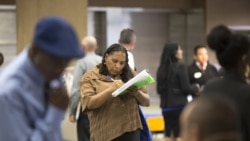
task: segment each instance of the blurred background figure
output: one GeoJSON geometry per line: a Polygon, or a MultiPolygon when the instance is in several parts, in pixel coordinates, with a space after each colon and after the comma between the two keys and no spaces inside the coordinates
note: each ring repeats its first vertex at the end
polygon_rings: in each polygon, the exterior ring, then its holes
{"type": "Polygon", "coordinates": [[[120,34],[119,43],[125,47],[128,52],[128,61],[129,61],[128,63],[131,68],[135,70],[136,70],[135,65],[134,57],[132,53],[133,48],[134,49],[136,41],[136,35],[134,30],[127,28],[128,29],[123,29],[120,34]]]}
{"type": "Polygon", "coordinates": [[[4,54],[3,56],[2,52],[0,52],[0,67],[4,62],[4,54]]]}
{"type": "MultiPolygon", "coordinates": [[[[135,64],[134,55],[133,57],[132,50],[134,49],[136,41],[136,34],[134,30],[133,29],[125,28],[127,29],[123,29],[120,33],[119,42],[122,46],[126,48],[128,56],[128,63],[130,67],[131,68],[136,71],[137,70],[135,64]]],[[[149,133],[148,128],[146,121],[144,117],[143,110],[142,112],[141,107],[139,107],[139,114],[140,112],[141,119],[143,126],[143,131],[142,129],[140,133],[141,139],[142,140],[148,141],[147,140],[146,138],[152,138],[147,136],[152,136],[147,133],[148,131],[149,133]]]]}
{"type": "Polygon", "coordinates": [[[180,121],[181,125],[181,133],[182,141],[241,141],[241,133],[238,113],[234,103],[224,98],[213,97],[209,96],[205,96],[194,100],[185,107],[181,115],[180,121]]]}
{"type": "Polygon", "coordinates": [[[90,140],[89,121],[86,113],[80,112],[82,111],[80,107],[78,107],[78,103],[80,102],[80,81],[83,75],[89,70],[93,68],[98,64],[101,63],[102,57],[101,57],[95,53],[95,52],[97,48],[97,42],[95,38],[91,36],[87,36],[82,39],[82,47],[86,55],[85,57],[77,61],[74,71],[73,84],[72,83],[70,102],[70,113],[69,118],[70,122],[74,122],[77,121],[77,135],[78,141],[88,141],[90,140]],[[79,113],[79,118],[78,115],[75,113],[79,113]]]}
{"type": "Polygon", "coordinates": [[[194,60],[192,64],[188,67],[190,81],[192,85],[193,84],[198,83],[201,87],[202,88],[207,81],[208,80],[217,76],[217,71],[215,67],[211,64],[208,61],[208,53],[207,49],[205,45],[196,45],[194,49],[194,60]]]}
{"type": "Polygon", "coordinates": [[[226,98],[230,98],[231,100],[235,102],[239,112],[241,120],[241,128],[243,135],[243,141],[250,141],[250,109],[249,111],[250,103],[250,94],[249,96],[250,89],[250,85],[248,85],[246,80],[250,73],[249,69],[250,61],[250,44],[247,36],[242,35],[233,33],[224,25],[218,25],[212,29],[208,35],[207,40],[209,47],[216,52],[217,59],[224,70],[223,78],[219,78],[214,80],[209,81],[204,87],[204,91],[207,95],[218,94],[226,98]]]}
{"type": "Polygon", "coordinates": [[[190,94],[194,95],[199,92],[199,84],[195,84],[191,85],[189,80],[187,67],[183,63],[179,62],[181,61],[183,52],[179,44],[173,43],[166,43],[163,51],[161,56],[160,65],[157,72],[157,91],[160,96],[160,105],[164,119],[165,125],[165,141],[170,141],[170,138],[173,134],[175,140],[179,140],[179,117],[182,110],[184,106],[187,102],[187,95],[190,94]]]}

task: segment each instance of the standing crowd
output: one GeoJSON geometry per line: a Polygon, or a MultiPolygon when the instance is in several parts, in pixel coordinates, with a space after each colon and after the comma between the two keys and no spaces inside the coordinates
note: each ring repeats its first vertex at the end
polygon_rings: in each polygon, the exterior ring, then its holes
{"type": "MultiPolygon", "coordinates": [[[[84,37],[80,45],[74,30],[68,22],[59,17],[52,16],[43,18],[36,25],[31,45],[18,55],[16,59],[0,72],[0,85],[5,87],[0,88],[0,141],[62,141],[61,128],[61,123],[65,116],[65,112],[69,105],[69,121],[77,124],[77,141],[152,141],[151,137],[140,106],[150,106],[150,96],[146,87],[131,87],[118,97],[113,97],[112,93],[136,75],[136,65],[132,52],[136,43],[136,35],[133,29],[122,29],[118,42],[108,46],[102,57],[96,54],[98,43],[95,37],[89,36],[84,37]],[[76,62],[70,98],[67,93],[62,75],[72,59],[80,59],[76,62]]],[[[160,106],[164,122],[164,141],[250,141],[250,113],[248,109],[250,101],[250,42],[247,36],[233,33],[225,25],[218,25],[211,30],[207,37],[207,44],[198,45],[194,47],[194,60],[188,67],[182,62],[183,52],[181,45],[176,42],[168,42],[164,45],[156,77],[156,88],[160,98],[160,106]],[[217,59],[222,67],[219,71],[208,60],[208,48],[215,51],[217,59]],[[193,101],[188,104],[187,95],[193,96],[193,101]]],[[[4,62],[3,54],[0,52],[0,65],[4,62]]]]}

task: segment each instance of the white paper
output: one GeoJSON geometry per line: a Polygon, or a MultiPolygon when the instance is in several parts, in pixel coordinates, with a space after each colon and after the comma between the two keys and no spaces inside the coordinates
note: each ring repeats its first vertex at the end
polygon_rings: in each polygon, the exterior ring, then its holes
{"type": "Polygon", "coordinates": [[[122,93],[123,92],[127,89],[132,86],[136,83],[147,79],[152,76],[145,70],[142,71],[127,82],[124,84],[122,86],[112,93],[112,96],[115,97],[122,93]]]}
{"type": "Polygon", "coordinates": [[[78,120],[79,117],[81,112],[82,112],[81,109],[81,102],[79,100],[77,107],[75,116],[75,120],[78,120]]]}

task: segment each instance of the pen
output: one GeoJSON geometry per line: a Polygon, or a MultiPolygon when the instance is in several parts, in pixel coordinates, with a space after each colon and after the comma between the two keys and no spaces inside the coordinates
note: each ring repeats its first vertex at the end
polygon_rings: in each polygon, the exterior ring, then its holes
{"type": "Polygon", "coordinates": [[[107,75],[107,78],[112,81],[114,81],[114,80],[111,76],[107,75]]]}

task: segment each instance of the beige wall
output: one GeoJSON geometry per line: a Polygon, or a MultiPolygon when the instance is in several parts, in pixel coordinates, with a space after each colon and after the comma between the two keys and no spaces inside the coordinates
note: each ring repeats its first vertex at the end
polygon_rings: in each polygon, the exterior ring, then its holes
{"type": "Polygon", "coordinates": [[[135,7],[154,8],[180,8],[184,9],[187,8],[203,8],[204,6],[205,0],[89,0],[89,6],[104,6],[122,7],[135,7]]]}
{"type": "Polygon", "coordinates": [[[233,25],[250,25],[250,0],[207,0],[206,3],[206,31],[208,31],[214,26],[218,24],[233,25]]]}
{"type": "MultiPolygon", "coordinates": [[[[148,69],[154,78],[156,78],[156,72],[159,65],[160,57],[164,45],[168,38],[168,33],[169,33],[168,29],[169,25],[169,17],[167,13],[131,13],[132,25],[132,29],[134,29],[136,33],[137,37],[137,40],[136,45],[133,51],[135,61],[135,65],[137,69],[138,73],[144,69],[148,69]]],[[[156,94],[156,83],[153,84],[148,86],[149,93],[152,94],[156,94]]]]}
{"type": "Polygon", "coordinates": [[[16,0],[16,14],[17,36],[17,51],[20,52],[24,47],[32,42],[33,30],[36,23],[40,18],[45,16],[52,15],[56,15],[61,16],[67,20],[72,24],[76,31],[79,37],[79,39],[87,34],[87,0],[75,0],[71,1],[67,0],[33,0],[29,1],[23,0],[16,0]]]}
{"type": "Polygon", "coordinates": [[[3,5],[15,5],[15,1],[17,0],[0,0],[0,4],[3,5]]]}
{"type": "MultiPolygon", "coordinates": [[[[135,6],[139,7],[156,8],[204,8],[205,4],[205,0],[88,0],[89,2],[89,6],[109,6],[128,7],[135,7],[135,6]]],[[[17,0],[0,0],[0,4],[2,4],[15,5],[16,1],[17,0]]]]}
{"type": "MultiPolygon", "coordinates": [[[[250,0],[206,0],[206,8],[205,6],[206,13],[205,17],[206,29],[206,33],[208,33],[211,28],[218,24],[223,24],[232,26],[239,25],[250,25],[250,0]]],[[[215,55],[210,50],[210,59],[212,63],[217,63],[217,61],[215,55]]]]}

